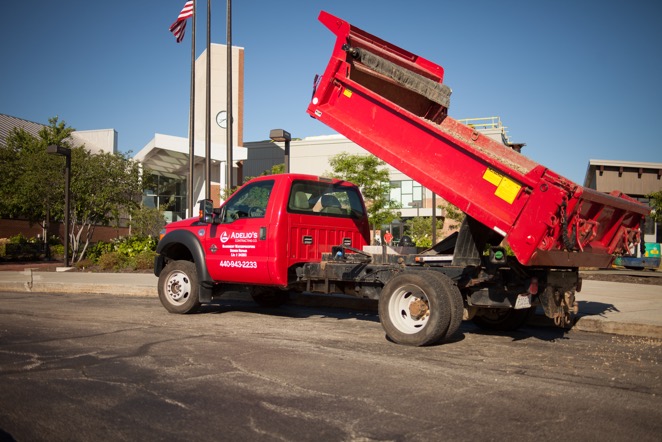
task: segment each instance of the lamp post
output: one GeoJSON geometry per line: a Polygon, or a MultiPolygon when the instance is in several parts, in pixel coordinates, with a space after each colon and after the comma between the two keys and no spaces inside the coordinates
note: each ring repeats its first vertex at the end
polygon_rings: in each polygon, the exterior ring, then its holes
{"type": "Polygon", "coordinates": [[[65,157],[65,208],[64,221],[65,225],[64,256],[64,263],[65,267],[69,267],[69,225],[70,203],[70,185],[71,163],[71,151],[70,149],[55,145],[49,145],[47,148],[47,153],[52,154],[61,155],[65,157]]]}
{"type": "Polygon", "coordinates": [[[274,129],[270,131],[270,140],[277,142],[284,142],[284,172],[289,174],[290,168],[290,148],[291,134],[283,129],[274,129]]]}

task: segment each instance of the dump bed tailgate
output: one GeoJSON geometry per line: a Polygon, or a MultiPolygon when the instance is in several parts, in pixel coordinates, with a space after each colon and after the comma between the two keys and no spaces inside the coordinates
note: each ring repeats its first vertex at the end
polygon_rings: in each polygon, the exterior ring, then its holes
{"type": "Polygon", "coordinates": [[[323,11],[318,19],[338,37],[327,67],[317,84],[308,113],[431,190],[483,224],[504,236],[521,264],[569,267],[602,267],[610,265],[614,254],[625,253],[639,238],[639,225],[649,208],[624,195],[616,193],[608,195],[577,185],[504,145],[447,116],[450,91],[443,83],[444,72],[442,67],[369,34],[323,11]]]}

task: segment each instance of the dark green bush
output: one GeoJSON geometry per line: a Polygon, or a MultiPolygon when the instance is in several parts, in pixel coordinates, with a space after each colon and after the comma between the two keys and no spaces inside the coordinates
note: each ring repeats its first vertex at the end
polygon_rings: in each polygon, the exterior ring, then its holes
{"type": "Polygon", "coordinates": [[[157,241],[152,237],[146,237],[130,236],[132,237],[121,238],[115,241],[114,246],[114,250],[128,257],[134,257],[145,251],[154,251],[156,247],[157,241]]]}
{"type": "Polygon", "coordinates": [[[122,270],[125,266],[127,259],[117,252],[109,252],[100,256],[97,262],[98,267],[102,270],[115,271],[122,270]]]}
{"type": "MultiPolygon", "coordinates": [[[[86,255],[88,259],[92,260],[101,266],[103,257],[108,254],[116,254],[122,261],[119,269],[129,268],[130,269],[144,269],[152,266],[154,253],[158,241],[152,237],[136,236],[118,238],[108,242],[99,241],[88,248],[86,255]],[[145,267],[146,261],[150,261],[149,266],[145,267]]],[[[113,262],[118,258],[106,258],[106,260],[113,262]]],[[[103,265],[108,265],[105,260],[103,265]]]]}
{"type": "Polygon", "coordinates": [[[62,260],[64,257],[64,246],[60,244],[56,244],[58,245],[54,245],[50,246],[50,254],[52,259],[58,260],[62,260]]]}
{"type": "Polygon", "coordinates": [[[0,240],[0,256],[3,260],[28,261],[41,259],[44,255],[44,245],[41,239],[36,237],[28,238],[19,233],[20,234],[0,240]]]}
{"type": "Polygon", "coordinates": [[[139,236],[131,236],[129,237],[122,237],[106,242],[101,241],[88,247],[86,254],[87,259],[98,266],[99,270],[110,271],[123,271],[146,270],[152,269],[153,265],[157,240],[151,237],[139,236]]]}
{"type": "Polygon", "coordinates": [[[154,268],[154,259],[157,254],[154,251],[148,250],[141,252],[135,256],[134,260],[135,266],[135,270],[148,270],[154,268]]]}
{"type": "Polygon", "coordinates": [[[112,244],[108,242],[100,241],[89,246],[86,252],[86,257],[94,262],[98,262],[99,258],[104,254],[113,251],[112,244]]]}
{"type": "Polygon", "coordinates": [[[79,261],[74,264],[74,267],[79,270],[84,270],[94,266],[94,262],[91,260],[86,258],[79,261]]]}

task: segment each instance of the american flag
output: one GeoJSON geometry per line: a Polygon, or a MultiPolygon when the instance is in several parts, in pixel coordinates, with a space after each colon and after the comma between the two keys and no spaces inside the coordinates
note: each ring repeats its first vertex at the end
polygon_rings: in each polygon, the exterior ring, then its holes
{"type": "Polygon", "coordinates": [[[177,43],[181,42],[184,37],[186,25],[186,20],[193,16],[194,6],[194,2],[195,1],[191,0],[186,2],[176,21],[171,25],[169,29],[174,35],[176,39],[177,43]]]}

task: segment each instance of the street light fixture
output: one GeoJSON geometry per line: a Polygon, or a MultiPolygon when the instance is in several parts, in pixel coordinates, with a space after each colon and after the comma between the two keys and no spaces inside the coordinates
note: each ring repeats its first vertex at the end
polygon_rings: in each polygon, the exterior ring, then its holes
{"type": "Polygon", "coordinates": [[[290,148],[291,134],[283,129],[272,129],[270,132],[270,139],[275,142],[285,142],[284,159],[284,172],[289,174],[290,168],[290,148]]]}
{"type": "Polygon", "coordinates": [[[70,197],[70,185],[71,163],[71,151],[70,149],[55,145],[49,145],[46,150],[49,154],[61,155],[65,157],[65,217],[64,221],[65,225],[64,244],[64,266],[69,268],[69,231],[70,197]]]}

